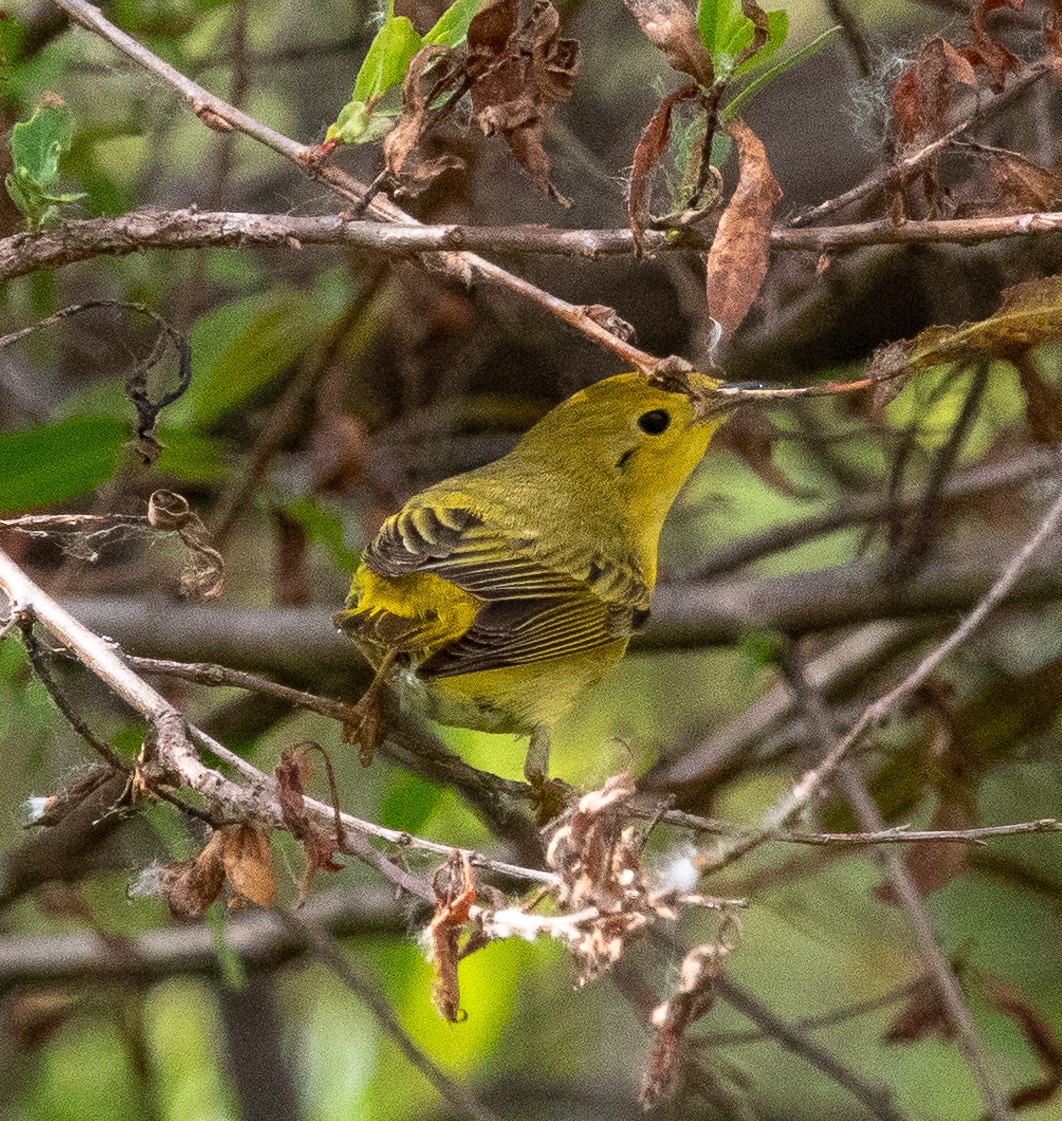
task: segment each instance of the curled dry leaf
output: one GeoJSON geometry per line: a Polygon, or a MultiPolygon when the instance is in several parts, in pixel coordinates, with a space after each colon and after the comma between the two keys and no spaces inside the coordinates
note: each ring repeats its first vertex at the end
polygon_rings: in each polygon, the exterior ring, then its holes
{"type": "Polygon", "coordinates": [[[191,555],[180,576],[180,594],[203,599],[216,598],[222,591],[224,579],[224,559],[210,543],[210,537],[205,525],[183,496],[167,490],[157,490],[150,496],[148,510],[148,523],[159,532],[175,533],[191,555]]]}
{"type": "Polygon", "coordinates": [[[972,64],[951,45],[938,36],[924,44],[913,62],[906,67],[889,92],[889,101],[896,133],[901,143],[921,146],[942,136],[947,128],[947,116],[950,105],[952,82],[959,82],[971,88],[976,86],[976,77],[972,64]]]}
{"type": "Polygon", "coordinates": [[[950,362],[960,362],[982,357],[1006,359],[1019,355],[1033,347],[1062,338],[1062,275],[1024,282],[1004,291],[1002,305],[995,314],[983,320],[955,327],[935,326],[924,331],[914,339],[890,344],[875,352],[868,366],[868,377],[875,381],[886,381],[898,376],[950,362]]]}
{"type": "Polygon", "coordinates": [[[42,800],[32,799],[33,804],[28,826],[42,826],[49,827],[58,825],[69,813],[106,786],[113,785],[116,774],[121,777],[120,773],[109,767],[99,767],[93,769],[83,778],[65,791],[48,796],[42,800]]]}
{"type": "Polygon", "coordinates": [[[1019,153],[1001,149],[979,146],[971,150],[981,158],[979,180],[970,193],[974,196],[968,201],[959,203],[955,210],[956,217],[1004,216],[1050,210],[1062,195],[1062,176],[1033,162],[1019,153]]]}
{"type": "Polygon", "coordinates": [[[225,876],[233,889],[241,899],[245,899],[264,907],[271,904],[276,893],[276,879],[271,865],[269,837],[265,831],[246,822],[219,831],[223,838],[221,857],[225,876]]]}
{"type": "Polygon", "coordinates": [[[194,920],[200,918],[205,911],[220,895],[225,879],[225,868],[222,856],[225,840],[223,832],[216,829],[204,848],[194,860],[177,862],[164,867],[160,873],[162,895],[173,917],[177,919],[194,920]]]}
{"type": "Polygon", "coordinates": [[[633,154],[628,197],[628,215],[636,252],[640,255],[643,251],[644,231],[650,220],[650,205],[649,176],[667,147],[670,135],[671,113],[676,104],[699,97],[699,87],[695,84],[687,84],[663,99],[640,137],[633,154]]]}
{"type": "Polygon", "coordinates": [[[475,116],[486,136],[502,134],[517,162],[527,170],[536,184],[564,205],[571,205],[549,180],[550,162],[544,146],[545,125],[555,108],[570,98],[580,62],[579,41],[559,38],[559,15],[550,0],[536,0],[529,19],[518,27],[518,0],[490,0],[470,22],[467,36],[468,50],[465,65],[475,116]]]}
{"type": "Polygon", "coordinates": [[[747,61],[757,54],[768,41],[770,30],[767,12],[754,0],[741,0],[741,4],[743,15],[752,21],[754,26],[753,37],[748,46],[743,49],[734,61],[733,67],[736,71],[747,61]]]}
{"type": "Polygon", "coordinates": [[[1015,1111],[1049,1101],[1062,1089],[1062,1041],[1054,1029],[1020,991],[998,978],[990,976],[986,978],[989,994],[999,1010],[1013,1022],[1037,1056],[1044,1073],[1041,1081],[1011,1093],[1010,1104],[1015,1111]]]}
{"type": "Polygon", "coordinates": [[[652,1014],[652,1023],[657,1032],[648,1068],[642,1082],[640,1100],[646,1109],[654,1108],[672,1097],[676,1089],[682,1049],[688,1028],[710,1010],[714,1002],[714,984],[720,958],[730,947],[719,945],[701,945],[690,951],[680,965],[679,980],[674,996],[657,1007],[652,1014]]]}
{"type": "MultiPolygon", "coordinates": [[[[335,853],[344,840],[338,806],[334,806],[336,836],[330,836],[318,825],[310,820],[305,809],[304,797],[305,784],[314,775],[306,745],[284,748],[275,773],[277,780],[277,793],[284,825],[295,838],[302,843],[306,860],[306,867],[300,884],[298,906],[304,906],[313,880],[318,871],[338,872],[344,867],[335,861],[335,853]]],[[[313,747],[321,751],[330,770],[330,760],[318,744],[313,747]]]]}
{"type": "Polygon", "coordinates": [[[739,154],[739,180],[736,188],[722,215],[707,260],[707,289],[708,311],[722,326],[722,339],[729,338],[744,319],[756,298],[768,270],[772,210],[783,194],[772,173],[762,142],[744,122],[738,120],[729,123],[728,130],[737,143],[739,154]]]}
{"type": "Polygon", "coordinates": [[[429,109],[443,93],[455,89],[461,79],[461,70],[454,52],[440,45],[426,45],[411,60],[403,84],[403,114],[397,124],[384,136],[383,147],[387,171],[396,186],[396,196],[416,196],[447,170],[464,168],[464,162],[458,157],[448,154],[428,159],[420,150],[420,142],[424,133],[429,109]]]}
{"type": "Polygon", "coordinates": [[[711,56],[701,39],[694,14],[681,0],[623,0],[635,17],[649,40],[664,53],[670,66],[675,70],[693,77],[702,87],[709,88],[714,82],[714,69],[711,56]]]}
{"type": "Polygon", "coordinates": [[[460,995],[458,975],[458,964],[462,955],[459,944],[460,936],[471,916],[471,909],[476,900],[476,887],[471,865],[467,856],[455,854],[435,880],[436,910],[428,929],[428,937],[435,975],[432,991],[433,1002],[442,1017],[450,1022],[459,1022],[468,1017],[460,1008],[460,995]],[[441,886],[444,871],[449,882],[445,887],[441,886]]]}
{"type": "Polygon", "coordinates": [[[1023,6],[1023,0],[981,0],[972,8],[969,29],[972,40],[959,48],[961,53],[974,66],[987,70],[991,87],[997,92],[1003,89],[1007,73],[1017,69],[1019,65],[1017,58],[988,34],[985,24],[988,14],[997,8],[1008,7],[1019,11],[1023,6]]]}

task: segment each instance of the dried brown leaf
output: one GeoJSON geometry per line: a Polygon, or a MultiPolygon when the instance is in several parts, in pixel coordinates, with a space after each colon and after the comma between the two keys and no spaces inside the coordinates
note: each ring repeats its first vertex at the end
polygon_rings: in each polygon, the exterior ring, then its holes
{"type": "Polygon", "coordinates": [[[1002,305],[995,314],[983,320],[958,326],[932,326],[913,339],[890,344],[874,353],[866,374],[875,381],[885,381],[903,374],[951,362],[961,362],[983,357],[1008,359],[1038,345],[1062,338],[1062,276],[1052,276],[1022,283],[1004,291],[1002,305]]]}
{"type": "Polygon", "coordinates": [[[671,113],[677,103],[697,97],[699,92],[697,85],[688,84],[664,98],[646,126],[636,146],[633,156],[628,199],[629,224],[634,240],[636,252],[642,254],[644,231],[650,220],[650,195],[648,177],[667,147],[670,134],[671,113]]]}
{"type": "Polygon", "coordinates": [[[244,822],[223,830],[222,861],[226,878],[238,896],[264,907],[271,904],[276,893],[276,879],[271,865],[269,837],[265,831],[248,823],[244,822]]]}
{"type": "Polygon", "coordinates": [[[741,4],[743,15],[754,23],[753,39],[750,43],[737,57],[733,65],[735,69],[742,65],[760,51],[767,41],[769,36],[769,25],[767,13],[755,0],[741,0],[741,4]]]}
{"type": "Polygon", "coordinates": [[[517,162],[527,170],[537,185],[564,205],[571,205],[549,180],[550,162],[544,146],[545,125],[556,106],[570,99],[580,62],[580,46],[577,40],[559,39],[559,15],[550,0],[536,0],[529,20],[517,28],[518,7],[515,0],[490,0],[470,22],[465,72],[471,83],[471,97],[475,116],[486,136],[502,134],[517,162]]]}
{"type": "Polygon", "coordinates": [[[890,91],[889,98],[894,122],[899,139],[905,144],[925,144],[942,136],[947,128],[947,115],[950,104],[952,82],[959,82],[970,87],[976,86],[976,77],[972,64],[951,45],[939,37],[934,37],[923,46],[914,60],[903,72],[890,91]]]}
{"type": "Polygon", "coordinates": [[[412,58],[403,83],[403,114],[397,124],[384,137],[383,148],[387,172],[397,188],[396,196],[416,196],[447,170],[464,168],[464,162],[456,156],[444,154],[435,158],[427,158],[419,148],[431,106],[442,93],[454,89],[460,80],[461,72],[454,52],[440,45],[426,45],[412,58]]]}
{"type": "Polygon", "coordinates": [[[330,785],[334,786],[330,761],[318,744],[301,744],[283,749],[276,771],[278,799],[285,827],[303,845],[306,861],[304,873],[300,885],[298,902],[300,907],[306,902],[314,877],[318,871],[338,872],[344,867],[335,860],[335,853],[342,843],[342,826],[336,806],[336,837],[331,836],[308,817],[303,799],[305,784],[313,776],[308,747],[321,751],[330,772],[330,785]]]}
{"type": "Polygon", "coordinates": [[[1062,1089],[1062,1043],[1056,1031],[1017,989],[998,978],[989,976],[987,980],[989,993],[999,1010],[1013,1022],[1037,1056],[1045,1075],[1040,1082],[1013,1092],[1010,1097],[1010,1104],[1015,1111],[1049,1101],[1062,1089]]]}
{"type": "Polygon", "coordinates": [[[931,978],[924,977],[911,986],[907,1002],[886,1028],[882,1041],[886,1044],[910,1044],[935,1035],[945,1041],[954,1040],[957,1031],[941,999],[937,985],[931,978]]]}
{"type": "Polygon", "coordinates": [[[672,1098],[677,1087],[677,1078],[685,1036],[690,1026],[710,1010],[714,1002],[714,983],[718,970],[718,961],[727,948],[717,945],[701,945],[689,951],[680,967],[679,982],[674,996],[656,1008],[652,1015],[652,1023],[657,1032],[648,1068],[643,1078],[640,1095],[641,1105],[650,1110],[672,1098]]]}
{"type": "MultiPolygon", "coordinates": [[[[711,56],[700,37],[694,13],[680,0],[623,0],[635,17],[649,40],[664,53],[670,66],[677,71],[690,75],[704,88],[711,87],[714,82],[714,69],[711,56]]],[[[765,13],[763,17],[766,26],[765,13]]]]}
{"type": "Polygon", "coordinates": [[[1003,89],[1007,73],[1018,68],[1019,62],[1013,54],[991,37],[985,26],[985,21],[989,13],[998,8],[1007,6],[1019,11],[1023,5],[1023,0],[981,0],[972,8],[969,29],[972,41],[959,47],[961,54],[975,67],[980,67],[988,70],[990,85],[997,92],[1003,89]]]}
{"type": "Polygon", "coordinates": [[[219,896],[225,880],[225,869],[222,856],[225,840],[222,830],[215,830],[204,848],[194,860],[178,862],[164,867],[160,874],[163,898],[174,918],[192,920],[200,918],[204,912],[219,896]]]}
{"type": "Polygon", "coordinates": [[[224,580],[224,559],[210,543],[210,535],[205,525],[183,496],[167,490],[157,490],[149,497],[148,520],[152,527],[162,532],[175,533],[190,555],[180,577],[180,590],[182,595],[204,599],[215,598],[221,594],[224,580]]]}
{"type": "Polygon", "coordinates": [[[1062,176],[1035,163],[1019,153],[1000,149],[980,147],[976,150],[983,160],[981,178],[988,181],[976,184],[973,199],[956,207],[956,217],[1002,216],[1050,210],[1062,195],[1062,176]]]}
{"type": "Polygon", "coordinates": [[[458,965],[461,958],[459,943],[461,934],[470,918],[470,910],[476,900],[476,888],[471,866],[466,856],[455,854],[447,866],[449,884],[445,887],[440,886],[441,876],[437,876],[435,884],[436,910],[429,926],[428,935],[435,975],[432,991],[432,999],[440,1015],[449,1022],[459,1022],[468,1016],[460,1008],[458,965]]]}
{"type": "Polygon", "coordinates": [[[732,335],[748,313],[767,275],[773,206],[782,198],[782,191],[773,175],[762,142],[743,121],[734,121],[727,128],[737,143],[739,152],[739,178],[737,186],[720,219],[717,232],[708,255],[706,284],[709,314],[720,322],[724,339],[732,335]]]}

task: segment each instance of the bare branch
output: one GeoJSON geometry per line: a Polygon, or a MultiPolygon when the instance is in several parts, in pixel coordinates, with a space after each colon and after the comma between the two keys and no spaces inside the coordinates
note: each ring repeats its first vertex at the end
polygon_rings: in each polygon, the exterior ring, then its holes
{"type": "Polygon", "coordinates": [[[770,814],[760,833],[726,844],[705,869],[711,871],[738,859],[795,822],[809,803],[836,772],[849,753],[867,731],[878,723],[894,708],[916,691],[954,650],[969,638],[996,606],[1007,598],[1038,549],[1055,531],[1062,522],[1062,491],[1060,491],[1037,529],[1012,558],[998,578],[975,607],[941,644],[936,647],[892,690],[867,707],[848,733],[836,742],[816,767],[808,771],[770,814]]]}
{"type": "MultiPolygon", "coordinates": [[[[630,229],[556,229],[545,226],[513,226],[417,225],[409,219],[393,223],[347,219],[342,215],[298,216],[233,212],[202,212],[191,208],[172,211],[142,211],[111,218],[68,221],[59,227],[0,239],[0,279],[11,279],[45,269],[54,269],[101,256],[123,256],[151,250],[174,251],[213,248],[298,250],[307,245],[353,248],[386,256],[409,257],[424,253],[449,255],[469,251],[522,256],[555,255],[594,260],[609,256],[637,254],[630,229]]],[[[810,229],[773,228],[770,247],[777,251],[822,253],[885,244],[944,243],[969,245],[1062,230],[1062,212],[1045,212],[995,217],[916,221],[897,226],[885,220],[810,229]]],[[[679,231],[646,230],[643,236],[648,253],[697,253],[711,248],[712,228],[679,231]]]]}

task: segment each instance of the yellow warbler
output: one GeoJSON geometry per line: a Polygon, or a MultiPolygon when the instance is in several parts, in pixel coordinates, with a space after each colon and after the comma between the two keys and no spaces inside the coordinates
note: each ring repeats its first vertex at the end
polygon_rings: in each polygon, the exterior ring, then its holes
{"type": "Polygon", "coordinates": [[[684,374],[686,389],[661,388],[635,372],[603,379],[562,402],[530,429],[512,452],[497,461],[438,483],[414,497],[385,523],[362,557],[344,609],[335,618],[378,672],[362,704],[368,706],[383,680],[393,684],[404,702],[445,725],[531,735],[524,774],[539,785],[547,774],[550,726],[624,654],[631,635],[647,623],[657,571],[658,541],[667,512],[728,413],[710,398],[721,383],[702,374],[684,374]]]}

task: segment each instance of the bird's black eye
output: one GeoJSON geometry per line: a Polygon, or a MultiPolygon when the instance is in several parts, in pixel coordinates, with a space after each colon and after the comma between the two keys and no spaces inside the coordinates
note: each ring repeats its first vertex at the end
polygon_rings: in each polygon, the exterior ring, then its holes
{"type": "Polygon", "coordinates": [[[644,432],[651,435],[657,435],[663,433],[669,425],[671,419],[669,413],[662,409],[657,409],[642,414],[637,421],[639,428],[644,432]]]}

